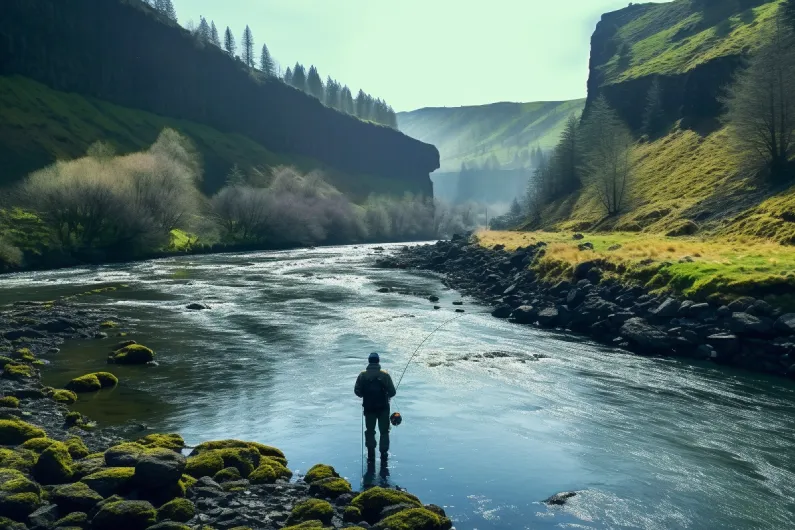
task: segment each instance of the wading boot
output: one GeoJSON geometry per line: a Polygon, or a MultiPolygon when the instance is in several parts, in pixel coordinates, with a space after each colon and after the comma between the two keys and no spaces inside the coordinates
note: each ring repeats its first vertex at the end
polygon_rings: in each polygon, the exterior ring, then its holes
{"type": "Polygon", "coordinates": [[[376,459],[375,450],[375,448],[368,448],[367,459],[367,463],[370,464],[374,464],[376,459]]]}
{"type": "Polygon", "coordinates": [[[381,467],[384,468],[388,466],[388,452],[381,452],[381,467]]]}

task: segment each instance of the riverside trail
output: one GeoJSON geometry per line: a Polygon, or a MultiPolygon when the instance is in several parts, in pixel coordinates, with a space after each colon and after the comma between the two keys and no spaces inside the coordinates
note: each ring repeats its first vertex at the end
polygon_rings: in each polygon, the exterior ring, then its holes
{"type": "MultiPolygon", "coordinates": [[[[558,332],[513,324],[490,316],[491,309],[459,296],[432,273],[378,269],[374,265],[377,252],[367,245],[278,252],[174,258],[124,265],[8,275],[0,283],[0,301],[47,300],[104,285],[128,285],[118,290],[81,298],[76,303],[88,310],[116,315],[132,338],[156,350],[159,367],[115,367],[119,388],[82,399],[73,407],[103,425],[146,425],[150,430],[180,433],[191,446],[207,440],[231,437],[273,444],[286,452],[292,470],[300,474],[318,462],[330,464],[359,488],[360,406],[351,389],[368,351],[380,351],[385,368],[398,375],[421,339],[463,308],[467,315],[441,328],[414,358],[401,387],[401,412],[411,420],[396,430],[390,482],[445,508],[459,530],[532,528],[577,525],[588,528],[771,528],[795,525],[795,459],[790,450],[795,422],[795,388],[791,381],[694,361],[641,357],[558,332]],[[564,507],[548,507],[541,501],[562,490],[579,492],[564,507]],[[186,310],[192,301],[209,305],[208,311],[186,310]]],[[[60,387],[75,376],[104,369],[110,338],[66,342],[58,354],[46,355],[45,383],[60,387]]]]}

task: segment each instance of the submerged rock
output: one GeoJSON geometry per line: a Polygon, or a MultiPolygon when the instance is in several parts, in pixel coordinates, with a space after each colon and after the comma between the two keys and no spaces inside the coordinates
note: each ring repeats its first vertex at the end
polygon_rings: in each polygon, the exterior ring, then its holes
{"type": "Polygon", "coordinates": [[[199,303],[194,302],[187,305],[186,304],[186,309],[191,310],[197,311],[202,310],[207,310],[211,309],[209,305],[205,304],[199,303]]]}
{"type": "Polygon", "coordinates": [[[571,491],[569,492],[561,492],[554,495],[546,499],[544,502],[549,505],[562,505],[567,504],[568,500],[576,496],[578,493],[571,491]]]}

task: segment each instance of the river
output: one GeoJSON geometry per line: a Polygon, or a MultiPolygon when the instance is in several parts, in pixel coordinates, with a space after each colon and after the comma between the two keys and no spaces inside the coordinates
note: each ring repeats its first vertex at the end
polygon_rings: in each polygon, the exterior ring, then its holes
{"type": "MultiPolygon", "coordinates": [[[[422,500],[444,506],[459,530],[546,528],[782,528],[795,526],[795,385],[786,380],[732,371],[718,366],[635,356],[562,334],[512,324],[490,317],[489,309],[464,298],[466,313],[432,336],[408,368],[395,404],[405,421],[393,431],[390,476],[375,478],[415,492],[422,500]],[[564,507],[547,508],[540,500],[566,489],[581,492],[564,507]],[[549,358],[532,361],[536,353],[549,358]]],[[[191,445],[208,439],[237,438],[274,444],[286,451],[292,470],[302,471],[319,462],[331,464],[356,487],[361,487],[361,408],[351,389],[370,351],[377,351],[396,381],[417,345],[436,327],[455,316],[453,302],[462,298],[433,275],[374,268],[374,248],[348,246],[279,252],[173,258],[129,264],[9,275],[0,278],[0,303],[22,299],[44,300],[112,284],[128,285],[117,291],[80,298],[80,304],[106,307],[120,315],[132,338],[157,350],[158,367],[112,367],[122,382],[116,390],[81,396],[76,408],[103,424],[141,423],[160,431],[180,432],[191,445]],[[211,311],[186,311],[189,302],[206,302],[211,311]],[[433,293],[441,297],[439,311],[426,298],[433,293]],[[392,287],[395,293],[376,293],[380,287],[392,287]]],[[[109,345],[119,338],[68,343],[45,370],[46,382],[60,386],[76,375],[108,368],[104,361],[109,345]]]]}

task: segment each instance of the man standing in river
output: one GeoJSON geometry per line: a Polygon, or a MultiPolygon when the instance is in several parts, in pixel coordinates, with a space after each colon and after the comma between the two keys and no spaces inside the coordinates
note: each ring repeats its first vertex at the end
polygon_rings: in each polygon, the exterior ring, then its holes
{"type": "Polygon", "coordinates": [[[374,352],[369,355],[367,369],[359,374],[354,389],[355,395],[362,398],[363,413],[365,420],[365,442],[368,452],[367,462],[369,466],[374,464],[376,443],[375,434],[375,427],[377,422],[379,428],[380,438],[378,444],[381,455],[381,464],[384,468],[388,463],[390,420],[390,407],[389,400],[396,395],[396,390],[390,375],[385,371],[381,369],[379,354],[374,352]]]}

